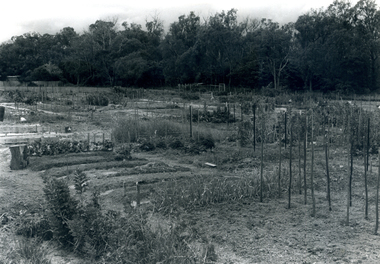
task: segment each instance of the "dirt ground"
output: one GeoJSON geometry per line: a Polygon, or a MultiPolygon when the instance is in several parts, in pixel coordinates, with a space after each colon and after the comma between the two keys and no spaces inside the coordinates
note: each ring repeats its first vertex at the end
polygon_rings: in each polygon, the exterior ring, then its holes
{"type": "MultiPolygon", "coordinates": [[[[287,209],[287,198],[265,200],[262,204],[256,200],[231,203],[218,204],[178,215],[176,221],[185,222],[191,230],[196,230],[201,238],[214,244],[219,263],[376,263],[380,263],[379,245],[379,236],[373,234],[374,230],[374,191],[371,187],[370,198],[371,203],[369,220],[364,220],[364,207],[363,192],[359,190],[361,183],[357,176],[354,186],[353,204],[350,214],[350,226],[345,226],[346,206],[345,191],[332,192],[332,211],[328,211],[325,191],[317,191],[317,217],[311,217],[310,196],[308,205],[304,205],[303,195],[294,195],[292,200],[291,209],[287,209]]],[[[0,213],[17,214],[29,213],[43,201],[41,172],[36,172],[28,170],[14,171],[9,170],[10,154],[7,148],[2,148],[0,152],[1,158],[0,167],[1,171],[0,184],[0,213]]],[[[112,188],[112,178],[108,178],[108,190],[102,189],[101,200],[109,209],[122,210],[121,204],[116,202],[122,194],[122,188],[112,188]]],[[[80,260],[61,251],[56,251],[52,256],[53,263],[80,263],[80,260]]],[[[149,154],[145,155],[139,154],[140,158],[144,157],[151,164],[159,160],[164,163],[166,158],[149,154]]],[[[160,173],[144,174],[143,178],[152,180],[161,177],[174,177],[173,174],[160,173]]],[[[202,173],[201,169],[187,165],[192,171],[185,171],[175,175],[175,177],[186,176],[192,173],[202,173]]],[[[100,175],[104,176],[104,172],[87,171],[87,174],[98,180],[97,185],[101,183],[100,175]]],[[[131,182],[142,179],[142,175],[135,174],[128,177],[131,182]]],[[[222,173],[210,170],[203,173],[222,173]]],[[[172,165],[176,162],[171,160],[166,162],[172,165]]],[[[108,170],[109,175],[113,172],[108,170]]]]}
{"type": "MultiPolygon", "coordinates": [[[[346,225],[346,206],[347,202],[346,183],[348,171],[346,154],[339,150],[331,151],[332,211],[328,210],[325,187],[326,183],[323,164],[318,164],[315,174],[316,182],[316,217],[311,217],[311,198],[309,189],[306,206],[303,194],[293,194],[291,208],[287,209],[287,194],[284,190],[281,198],[266,199],[261,204],[258,199],[216,204],[187,212],[179,212],[171,221],[186,224],[189,235],[197,237],[199,243],[206,242],[214,244],[218,263],[229,264],[266,263],[380,263],[380,237],[374,234],[375,224],[374,210],[376,173],[369,172],[370,194],[369,220],[364,219],[364,193],[362,169],[359,160],[355,160],[355,164],[353,188],[353,203],[350,209],[350,224],[346,225]]],[[[132,154],[133,158],[142,162],[129,167],[118,167],[103,169],[86,169],[85,173],[90,179],[90,185],[99,186],[101,204],[108,209],[123,210],[121,198],[125,189],[133,196],[136,181],[146,182],[142,188],[143,202],[149,203],[148,196],[149,189],[166,179],[189,177],[196,175],[244,176],[251,168],[245,162],[239,161],[242,165],[226,171],[228,164],[218,164],[217,169],[198,165],[207,161],[207,154],[195,155],[185,154],[181,156],[175,153],[162,151],[163,152],[140,152],[132,154]]],[[[9,167],[11,157],[8,146],[0,146],[0,216],[5,215],[12,217],[20,217],[24,214],[32,214],[40,208],[44,202],[42,174],[52,174],[68,170],[67,166],[50,168],[42,171],[28,169],[12,172],[9,167]]],[[[84,261],[59,249],[50,244],[52,263],[60,264],[67,263],[76,264],[84,261]]],[[[1,242],[0,243],[0,255],[7,253],[16,238],[7,223],[0,225],[1,242]]],[[[83,124],[83,131],[104,131],[94,124],[83,124]]],[[[33,162],[40,162],[44,159],[65,160],[65,156],[36,158],[33,162]]],[[[72,177],[69,173],[58,177],[72,177]]],[[[373,156],[373,163],[377,162],[373,156]]],[[[79,121],[76,126],[81,126],[79,121]]],[[[73,185],[69,186],[74,191],[73,185]]]]}

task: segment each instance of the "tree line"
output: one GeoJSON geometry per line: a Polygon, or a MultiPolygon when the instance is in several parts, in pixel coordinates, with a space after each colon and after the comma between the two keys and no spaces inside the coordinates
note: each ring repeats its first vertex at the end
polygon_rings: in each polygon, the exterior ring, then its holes
{"type": "Polygon", "coordinates": [[[98,20],[79,35],[72,27],[66,27],[54,35],[49,34],[29,33],[14,37],[0,45],[0,80],[5,80],[7,76],[20,76],[20,81],[60,81],[82,86],[111,86],[146,87],[175,86],[179,84],[194,83],[214,84],[225,83],[227,87],[241,87],[255,89],[263,87],[286,88],[294,90],[312,90],[366,93],[377,89],[379,85],[379,52],[380,13],[374,0],[360,0],[354,7],[348,1],[336,0],[329,7],[310,11],[298,17],[296,21],[282,25],[269,19],[238,19],[237,9],[219,12],[202,19],[193,12],[179,17],[177,21],[171,23],[168,32],[164,32],[163,23],[158,17],[154,17],[143,26],[139,24],[124,22],[119,28],[117,20],[111,21],[98,20]]]}

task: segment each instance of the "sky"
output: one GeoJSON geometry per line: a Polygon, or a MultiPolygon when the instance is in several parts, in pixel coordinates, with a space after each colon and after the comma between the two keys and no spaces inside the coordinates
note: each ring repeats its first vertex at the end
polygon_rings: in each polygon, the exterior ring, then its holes
{"type": "MultiPolygon", "coordinates": [[[[41,34],[55,34],[65,27],[73,27],[77,33],[81,33],[97,20],[112,20],[116,18],[120,24],[125,21],[145,25],[145,21],[157,15],[164,23],[166,31],[170,24],[178,20],[179,15],[186,15],[193,11],[202,18],[206,18],[218,12],[227,11],[233,8],[237,9],[239,18],[247,17],[260,19],[267,18],[280,23],[295,22],[297,17],[311,10],[329,6],[334,0],[227,0],[209,0],[205,1],[195,0],[93,0],[61,0],[57,1],[47,0],[3,0],[1,4],[0,23],[0,43],[10,40],[14,36],[18,36],[30,32],[37,32],[41,34]]],[[[351,4],[355,5],[358,0],[350,0],[351,4]]]]}

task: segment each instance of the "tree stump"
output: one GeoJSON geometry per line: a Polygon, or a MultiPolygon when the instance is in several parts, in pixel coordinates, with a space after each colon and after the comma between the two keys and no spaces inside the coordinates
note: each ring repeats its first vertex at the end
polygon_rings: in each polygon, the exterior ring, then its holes
{"type": "Polygon", "coordinates": [[[13,170],[20,170],[26,168],[29,163],[29,159],[27,153],[27,149],[26,145],[15,145],[9,147],[11,152],[11,158],[10,169],[13,170]]]}

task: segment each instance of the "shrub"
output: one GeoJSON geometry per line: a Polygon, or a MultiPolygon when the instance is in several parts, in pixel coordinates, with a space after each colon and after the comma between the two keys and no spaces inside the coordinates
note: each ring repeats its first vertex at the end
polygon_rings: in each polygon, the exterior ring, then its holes
{"type": "MultiPolygon", "coordinates": [[[[220,106],[219,106],[215,112],[215,110],[211,112],[206,109],[208,108],[204,108],[203,112],[197,109],[195,109],[192,114],[192,118],[193,122],[197,122],[199,117],[199,121],[201,122],[222,123],[231,123],[235,122],[233,115],[231,115],[229,111],[225,106],[223,110],[220,106]]],[[[189,115],[188,113],[188,117],[189,119],[189,115]]]]}
{"type": "Polygon", "coordinates": [[[51,239],[53,235],[51,231],[50,232],[50,227],[49,222],[46,215],[40,214],[34,213],[36,214],[30,214],[24,215],[20,217],[16,220],[16,234],[19,235],[29,238],[34,238],[36,237],[41,238],[44,240],[49,240],[51,239]]]}
{"type": "Polygon", "coordinates": [[[151,151],[155,150],[156,147],[155,146],[152,142],[148,141],[143,142],[140,146],[140,149],[144,151],[151,151]]]}
{"type": "Polygon", "coordinates": [[[165,141],[164,140],[160,140],[162,141],[159,141],[156,145],[157,148],[166,149],[167,147],[167,145],[165,141]]]}
{"type": "Polygon", "coordinates": [[[213,149],[215,146],[215,142],[211,134],[208,135],[200,137],[200,144],[203,146],[207,149],[213,149]]]}
{"type": "Polygon", "coordinates": [[[198,93],[181,93],[180,95],[182,99],[187,100],[198,100],[200,99],[198,93]]]}
{"type": "Polygon", "coordinates": [[[68,221],[73,219],[76,212],[77,201],[70,196],[70,192],[68,186],[64,181],[53,178],[47,178],[47,176],[44,180],[45,186],[43,190],[48,204],[48,211],[49,223],[52,229],[53,235],[56,240],[66,247],[71,246],[73,242],[73,237],[68,226],[68,221]]]}
{"type": "Polygon", "coordinates": [[[42,264],[50,264],[52,263],[48,256],[51,253],[47,249],[43,247],[41,241],[37,239],[32,239],[20,238],[16,243],[14,250],[8,254],[7,259],[10,261],[5,263],[19,263],[42,264]]]}
{"type": "Polygon", "coordinates": [[[109,104],[109,98],[103,93],[99,93],[98,95],[88,94],[85,99],[87,104],[89,105],[106,106],[109,104]]]}
{"type": "Polygon", "coordinates": [[[174,141],[169,144],[169,147],[173,149],[180,149],[184,147],[184,145],[181,140],[178,139],[174,141]]]}

